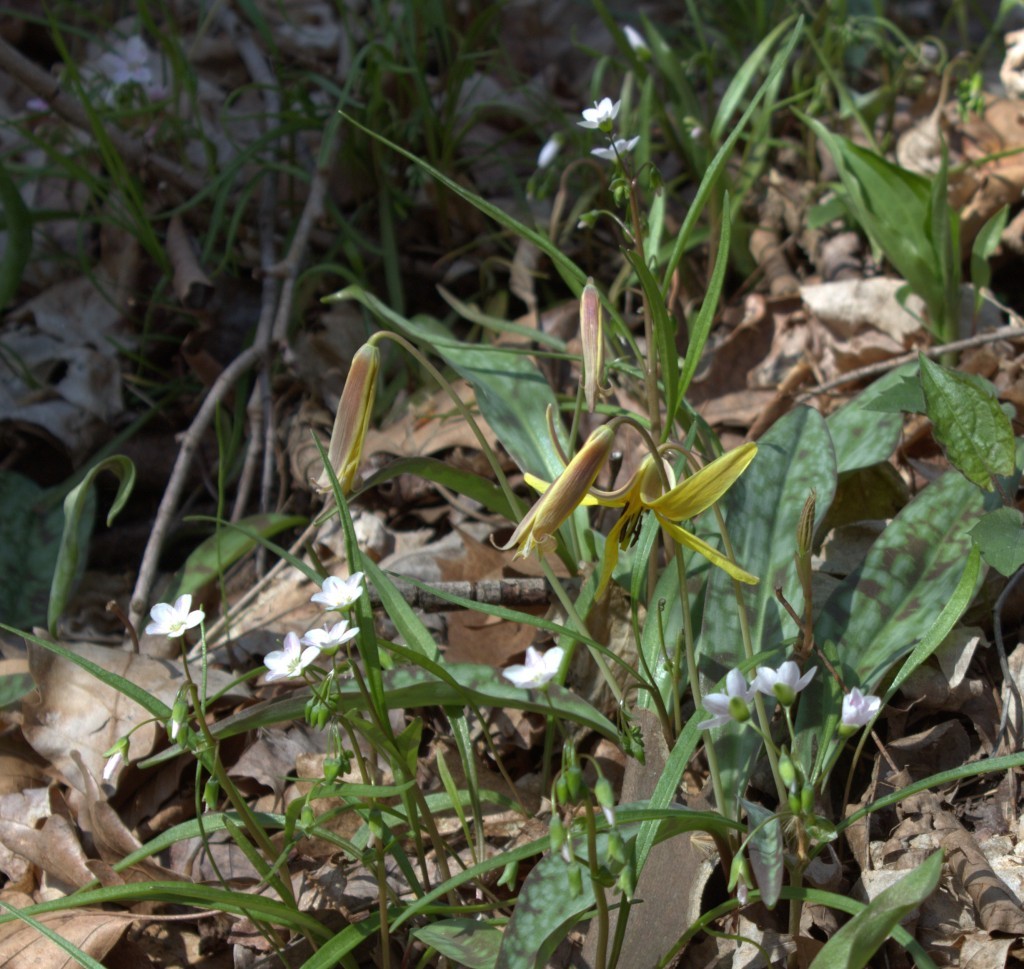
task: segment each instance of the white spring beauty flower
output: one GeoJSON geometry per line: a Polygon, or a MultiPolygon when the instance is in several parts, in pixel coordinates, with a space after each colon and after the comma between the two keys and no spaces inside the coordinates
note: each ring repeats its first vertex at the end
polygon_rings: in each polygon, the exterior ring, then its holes
{"type": "Polygon", "coordinates": [[[703,705],[706,711],[712,715],[710,719],[701,722],[698,726],[702,730],[723,725],[733,720],[744,722],[750,717],[749,704],[755,693],[754,687],[748,685],[741,671],[735,668],[726,675],[726,692],[708,694],[703,699],[703,705]]]}
{"type": "Polygon", "coordinates": [[[321,591],[311,596],[311,602],[321,604],[326,611],[342,611],[351,607],[358,599],[364,590],[363,580],[365,573],[357,572],[345,579],[334,576],[329,576],[324,580],[321,591]]]}
{"type": "Polygon", "coordinates": [[[265,680],[269,682],[280,679],[299,677],[305,668],[315,661],[321,652],[319,647],[311,645],[303,649],[299,637],[293,632],[289,632],[285,638],[282,650],[275,650],[266,655],[264,662],[268,670],[265,680]]]}
{"type": "Polygon", "coordinates": [[[182,636],[187,630],[199,625],[205,617],[203,609],[191,610],[192,596],[187,593],[178,598],[174,604],[166,603],[158,603],[151,610],[151,621],[145,628],[145,633],[151,635],[164,635],[171,639],[182,636]]]}
{"type": "Polygon", "coordinates": [[[634,136],[633,138],[627,139],[615,139],[613,146],[592,149],[591,154],[599,158],[606,160],[615,161],[620,156],[632,150],[640,140],[640,136],[634,136]]]}
{"type": "Polygon", "coordinates": [[[317,628],[308,630],[299,641],[308,646],[315,647],[323,654],[327,656],[333,656],[341,645],[355,637],[358,633],[358,627],[350,628],[348,620],[343,619],[329,628],[326,624],[322,629],[317,628]]]}
{"type": "Polygon", "coordinates": [[[536,689],[545,687],[557,674],[564,655],[564,648],[554,647],[542,653],[531,645],[526,651],[525,664],[512,665],[502,671],[502,675],[519,688],[536,689]]]}
{"type": "Polygon", "coordinates": [[[881,701],[879,697],[872,695],[864,695],[856,686],[843,698],[840,733],[849,734],[866,725],[873,719],[880,709],[881,701]]]}
{"type": "Polygon", "coordinates": [[[606,97],[599,102],[595,101],[593,108],[583,109],[582,113],[584,120],[576,123],[581,127],[609,132],[621,106],[621,100],[613,103],[611,99],[606,97]]]}
{"type": "Polygon", "coordinates": [[[790,707],[796,699],[796,695],[808,685],[816,673],[817,667],[813,667],[801,677],[799,667],[795,661],[784,661],[776,671],[766,667],[758,667],[756,676],[752,685],[758,691],[769,696],[774,696],[783,706],[790,707]]]}

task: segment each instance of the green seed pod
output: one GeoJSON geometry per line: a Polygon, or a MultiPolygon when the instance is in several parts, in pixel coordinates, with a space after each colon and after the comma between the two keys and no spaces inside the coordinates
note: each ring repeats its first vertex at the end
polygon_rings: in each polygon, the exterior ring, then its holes
{"type": "Polygon", "coordinates": [[[553,854],[557,854],[561,849],[566,839],[566,833],[564,825],[561,820],[560,816],[556,813],[552,817],[549,827],[549,841],[551,850],[553,854]]]}
{"type": "Polygon", "coordinates": [[[567,872],[568,878],[570,897],[574,899],[578,897],[582,892],[582,872],[578,865],[574,864],[569,867],[567,872]]]}

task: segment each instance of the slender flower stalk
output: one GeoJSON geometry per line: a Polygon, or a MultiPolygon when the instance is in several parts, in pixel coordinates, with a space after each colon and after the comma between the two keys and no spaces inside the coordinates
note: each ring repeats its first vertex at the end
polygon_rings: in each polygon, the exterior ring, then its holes
{"type": "MultiPolygon", "coordinates": [[[[375,343],[369,341],[356,352],[339,403],[328,449],[328,461],[337,478],[343,494],[347,495],[353,491],[375,397],[377,378],[380,366],[380,353],[375,343]]],[[[331,490],[330,479],[325,469],[316,485],[318,491],[325,493],[331,490]]]]}

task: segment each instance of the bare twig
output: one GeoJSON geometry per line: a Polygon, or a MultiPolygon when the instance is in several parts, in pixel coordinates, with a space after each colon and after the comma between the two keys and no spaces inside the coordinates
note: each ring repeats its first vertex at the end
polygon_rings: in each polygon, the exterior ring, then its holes
{"type": "MultiPolygon", "coordinates": [[[[829,392],[848,383],[852,383],[893,370],[918,358],[918,352],[916,351],[886,361],[866,366],[847,373],[833,380],[810,389],[799,396],[796,402],[802,403],[812,398],[829,392]]],[[[1015,323],[1006,325],[988,333],[926,349],[919,352],[930,358],[940,357],[947,353],[953,353],[1002,340],[1024,340],[1024,327],[1015,323]]]]}
{"type": "Polygon", "coordinates": [[[221,373],[207,394],[198,412],[183,437],[177,458],[155,518],[153,528],[146,546],[130,604],[129,621],[136,628],[147,607],[148,599],[155,575],[162,542],[171,523],[185,483],[186,473],[203,434],[211,422],[217,406],[232,389],[237,379],[251,367],[262,359],[264,351],[254,346],[242,351],[221,373]]]}

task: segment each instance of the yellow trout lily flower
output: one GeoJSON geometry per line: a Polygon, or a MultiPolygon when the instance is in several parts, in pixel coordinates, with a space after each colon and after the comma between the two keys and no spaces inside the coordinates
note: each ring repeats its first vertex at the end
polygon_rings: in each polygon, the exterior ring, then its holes
{"type": "MultiPolygon", "coordinates": [[[[652,512],[665,532],[678,544],[698,553],[739,581],[756,585],[759,579],[735,564],[707,543],[683,528],[677,523],[695,517],[720,499],[746,469],[756,454],[757,446],[752,441],[721,456],[666,491],[656,461],[662,461],[662,469],[671,485],[673,476],[662,457],[648,456],[628,483],[620,490],[608,493],[591,492],[583,503],[623,508],[622,514],[607,536],[597,596],[604,593],[618,560],[620,547],[626,547],[637,537],[643,512],[652,512]]],[[[528,476],[527,481],[540,491],[548,486],[528,476]]]]}
{"type": "MultiPolygon", "coordinates": [[[[553,544],[553,535],[581,503],[593,503],[589,498],[589,492],[611,452],[615,434],[613,427],[606,425],[595,430],[553,483],[545,486],[543,494],[518,525],[507,543],[499,548],[506,550],[516,547],[515,557],[525,557],[538,548],[543,552],[553,544]]],[[[527,481],[532,484],[535,479],[527,475],[527,481]]]]}
{"type": "MultiPolygon", "coordinates": [[[[359,467],[364,441],[372,412],[380,363],[380,353],[375,343],[366,343],[355,353],[339,403],[328,449],[328,461],[338,480],[343,494],[348,495],[353,489],[359,467]]],[[[324,493],[331,490],[330,478],[325,470],[316,484],[317,491],[324,493]]]]}

